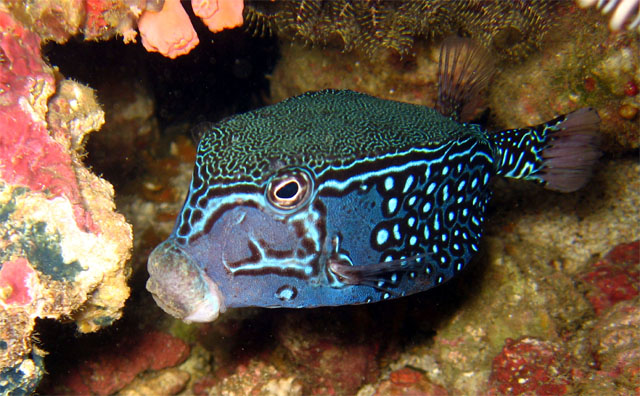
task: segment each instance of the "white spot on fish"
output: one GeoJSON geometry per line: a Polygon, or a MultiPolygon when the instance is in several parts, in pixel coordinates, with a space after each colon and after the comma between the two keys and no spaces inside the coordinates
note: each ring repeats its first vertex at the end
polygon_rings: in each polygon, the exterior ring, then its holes
{"type": "Polygon", "coordinates": [[[385,190],[388,191],[394,188],[394,181],[393,177],[389,176],[385,179],[384,186],[385,190]]]}
{"type": "Polygon", "coordinates": [[[388,239],[389,234],[387,230],[385,229],[380,229],[377,233],[376,237],[376,241],[378,245],[383,245],[388,239]]]}
{"type": "Polygon", "coordinates": [[[407,193],[411,187],[413,183],[414,179],[413,175],[409,175],[406,180],[403,191],[403,193],[407,193]]]}
{"type": "Polygon", "coordinates": [[[392,198],[388,201],[387,205],[389,213],[393,213],[396,210],[398,202],[397,198],[392,198]]]}
{"type": "Polygon", "coordinates": [[[393,233],[394,237],[396,240],[400,240],[401,239],[401,235],[399,227],[399,224],[395,224],[393,227],[393,233]]]}

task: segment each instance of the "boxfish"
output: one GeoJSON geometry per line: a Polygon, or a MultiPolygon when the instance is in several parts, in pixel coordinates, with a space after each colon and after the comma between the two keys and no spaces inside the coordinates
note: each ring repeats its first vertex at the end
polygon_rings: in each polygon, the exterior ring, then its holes
{"type": "Polygon", "coordinates": [[[277,307],[300,308],[370,303],[401,297],[434,288],[462,272],[479,250],[493,179],[500,176],[536,182],[551,190],[571,192],[583,187],[600,155],[597,112],[586,107],[536,126],[490,132],[470,119],[478,111],[478,99],[489,84],[492,68],[490,55],[469,39],[452,38],[444,40],[440,53],[438,98],[435,108],[382,99],[349,90],[325,90],[310,92],[206,126],[199,143],[190,188],[171,235],[153,250],[148,261],[149,279],[146,286],[159,306],[168,313],[187,322],[210,322],[231,307],[277,307]]]}

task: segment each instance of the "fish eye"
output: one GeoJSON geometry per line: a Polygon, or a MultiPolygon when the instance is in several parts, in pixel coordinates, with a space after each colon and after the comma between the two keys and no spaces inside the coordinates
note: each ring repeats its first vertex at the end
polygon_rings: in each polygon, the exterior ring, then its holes
{"type": "Polygon", "coordinates": [[[300,186],[296,180],[291,180],[283,184],[282,184],[276,189],[275,194],[280,200],[294,199],[300,190],[300,186]]]}
{"type": "Polygon", "coordinates": [[[310,174],[305,170],[297,168],[286,168],[278,172],[270,181],[267,186],[266,195],[269,202],[278,209],[287,210],[298,209],[306,203],[311,195],[313,188],[313,181],[310,174]]]}

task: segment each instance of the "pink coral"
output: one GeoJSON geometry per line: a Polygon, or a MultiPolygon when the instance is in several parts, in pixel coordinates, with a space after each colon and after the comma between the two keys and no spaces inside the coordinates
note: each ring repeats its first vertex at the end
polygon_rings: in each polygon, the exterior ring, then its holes
{"type": "Polygon", "coordinates": [[[47,110],[47,99],[53,93],[55,82],[52,72],[42,59],[40,49],[40,40],[36,34],[30,32],[21,25],[13,21],[9,14],[0,12],[0,49],[2,56],[0,64],[0,150],[0,178],[8,183],[26,186],[35,191],[47,191],[56,196],[65,196],[73,205],[77,223],[80,229],[98,231],[84,207],[75,173],[72,164],[72,158],[63,145],[50,136],[44,116],[47,110]]]}
{"type": "Polygon", "coordinates": [[[0,299],[6,304],[27,305],[35,298],[32,294],[32,280],[36,273],[25,258],[17,258],[17,259],[9,261],[3,263],[0,269],[0,299]]]}
{"type": "Polygon", "coordinates": [[[200,42],[186,12],[180,3],[180,0],[166,0],[161,11],[157,12],[147,10],[143,13],[138,21],[138,26],[144,47],[150,52],[158,52],[172,59],[190,52],[200,42]]]}
{"type": "Polygon", "coordinates": [[[243,19],[242,15],[243,9],[243,0],[194,0],[192,3],[194,13],[203,20],[211,32],[218,32],[228,28],[233,28],[243,25],[243,19]]]}

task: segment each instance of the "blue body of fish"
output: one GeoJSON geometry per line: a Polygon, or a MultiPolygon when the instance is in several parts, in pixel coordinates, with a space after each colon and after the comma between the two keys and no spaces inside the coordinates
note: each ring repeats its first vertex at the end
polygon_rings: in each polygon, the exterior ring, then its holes
{"type": "Polygon", "coordinates": [[[280,103],[226,119],[210,128],[200,141],[190,190],[171,236],[153,251],[148,266],[151,277],[146,285],[160,306],[172,315],[188,321],[211,321],[227,308],[251,306],[295,308],[368,303],[408,295],[435,287],[460,273],[478,251],[492,178],[498,175],[536,181],[556,190],[571,191],[583,185],[598,154],[595,145],[598,118],[594,111],[586,108],[535,127],[489,133],[475,124],[464,123],[427,107],[385,100],[352,91],[324,90],[290,98],[280,103]]]}

